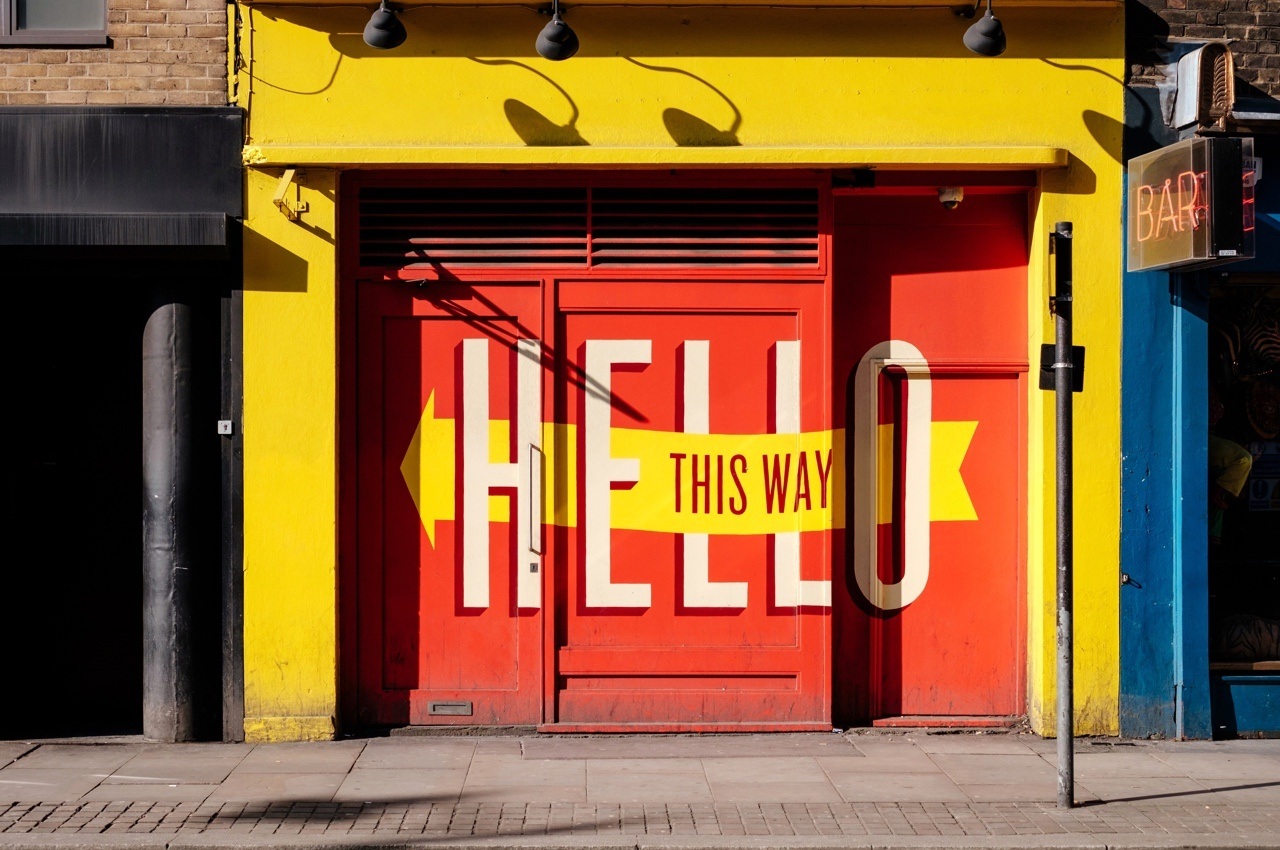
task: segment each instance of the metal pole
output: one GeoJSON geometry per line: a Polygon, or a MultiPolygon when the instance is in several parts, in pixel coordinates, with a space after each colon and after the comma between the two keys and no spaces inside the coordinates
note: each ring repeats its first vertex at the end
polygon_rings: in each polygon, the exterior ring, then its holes
{"type": "Polygon", "coordinates": [[[1057,222],[1051,238],[1055,260],[1055,294],[1051,307],[1055,317],[1055,343],[1054,372],[1056,443],[1057,559],[1057,714],[1058,806],[1062,808],[1074,807],[1073,602],[1073,408],[1074,370],[1071,323],[1072,313],[1072,252],[1073,228],[1071,222],[1057,222]]]}
{"type": "Polygon", "coordinates": [[[191,306],[169,292],[160,292],[143,331],[143,572],[144,601],[143,732],[145,739],[163,742],[191,741],[194,737],[193,654],[191,627],[193,592],[190,490],[192,449],[191,338],[191,306]]]}
{"type": "Polygon", "coordinates": [[[223,563],[222,610],[223,741],[244,741],[243,608],[243,447],[239,426],[242,401],[242,290],[233,287],[222,299],[222,415],[232,422],[232,433],[222,437],[222,518],[223,563]]]}

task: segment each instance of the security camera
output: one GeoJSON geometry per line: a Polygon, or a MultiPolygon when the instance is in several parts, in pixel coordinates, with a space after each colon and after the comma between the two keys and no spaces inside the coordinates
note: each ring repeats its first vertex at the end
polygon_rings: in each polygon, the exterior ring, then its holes
{"type": "Polygon", "coordinates": [[[951,210],[957,208],[964,198],[964,191],[963,187],[938,187],[938,197],[940,202],[946,209],[951,210]]]}

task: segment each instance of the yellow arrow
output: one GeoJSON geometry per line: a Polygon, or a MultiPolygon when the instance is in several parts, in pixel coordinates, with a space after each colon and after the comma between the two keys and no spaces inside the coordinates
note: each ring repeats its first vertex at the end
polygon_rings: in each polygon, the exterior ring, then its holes
{"type": "MultiPolygon", "coordinates": [[[[434,391],[430,394],[400,466],[400,471],[421,518],[430,543],[434,548],[436,522],[455,520],[454,484],[456,469],[455,423],[453,419],[440,418],[435,415],[434,391]]],[[[509,462],[509,422],[505,420],[492,420],[489,428],[490,458],[492,462],[509,462]]],[[[490,496],[490,522],[509,522],[509,499],[502,496],[490,496]]],[[[554,493],[548,490],[545,516],[552,516],[554,493]]],[[[551,437],[544,437],[544,444],[551,445],[551,437]]],[[[544,425],[544,432],[550,429],[550,425],[544,425]]],[[[554,468],[549,461],[548,469],[554,468]]]]}
{"type": "Polygon", "coordinates": [[[434,390],[429,396],[418,426],[415,430],[400,469],[421,518],[431,545],[435,546],[435,526],[437,521],[450,521],[454,519],[455,433],[453,419],[440,419],[435,416],[434,390]]]}
{"type": "MultiPolygon", "coordinates": [[[[614,427],[611,431],[612,456],[639,459],[641,475],[634,487],[613,490],[610,513],[612,528],[674,533],[753,535],[845,527],[844,430],[794,434],[694,434],[614,427]]],[[[454,420],[435,417],[434,392],[430,397],[399,468],[434,547],[436,523],[455,519],[454,491],[456,446],[454,420]]],[[[969,521],[978,519],[960,470],[978,423],[969,421],[931,423],[931,521],[969,521]]],[[[575,426],[543,423],[543,440],[549,484],[544,493],[544,515],[555,525],[571,527],[577,524],[576,486],[577,442],[575,426]]],[[[880,523],[891,520],[893,425],[881,425],[878,434],[880,480],[877,516],[880,523]]],[[[509,421],[490,421],[490,461],[498,463],[511,461],[509,421]]],[[[490,522],[509,522],[510,496],[490,495],[490,522]]]]}

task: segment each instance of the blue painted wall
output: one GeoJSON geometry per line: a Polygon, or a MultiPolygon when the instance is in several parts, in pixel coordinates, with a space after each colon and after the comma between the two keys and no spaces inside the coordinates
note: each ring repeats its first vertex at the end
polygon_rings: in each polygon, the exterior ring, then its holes
{"type": "MultiPolygon", "coordinates": [[[[1212,734],[1208,667],[1207,424],[1207,285],[1220,273],[1280,272],[1280,140],[1259,140],[1255,152],[1264,159],[1263,181],[1258,185],[1257,259],[1190,274],[1151,272],[1124,275],[1122,366],[1122,513],[1121,570],[1132,578],[1121,592],[1121,649],[1120,722],[1122,735],[1205,738],[1212,734]]],[[[1154,92],[1131,91],[1126,155],[1132,157],[1173,140],[1152,130],[1154,92]]],[[[1218,717],[1218,725],[1226,730],[1234,718],[1218,717]]],[[[1228,711],[1220,693],[1217,711],[1228,711]]]]}
{"type": "Polygon", "coordinates": [[[1173,565],[1179,554],[1172,498],[1176,457],[1171,423],[1173,404],[1172,317],[1169,274],[1139,273],[1124,276],[1122,366],[1122,485],[1121,570],[1132,580],[1121,588],[1120,734],[1133,737],[1172,736],[1176,729],[1176,688],[1172,652],[1176,632],[1173,607],[1176,578],[1173,565]]]}
{"type": "Polygon", "coordinates": [[[1120,732],[1125,736],[1209,737],[1207,562],[1207,304],[1198,276],[1148,272],[1124,276],[1122,382],[1122,519],[1121,570],[1131,578],[1121,589],[1121,656],[1120,732]]]}

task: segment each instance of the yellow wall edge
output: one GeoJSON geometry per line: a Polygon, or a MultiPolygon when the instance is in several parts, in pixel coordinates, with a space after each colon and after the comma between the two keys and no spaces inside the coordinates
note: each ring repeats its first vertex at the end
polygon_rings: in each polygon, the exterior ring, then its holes
{"type": "Polygon", "coordinates": [[[337,310],[334,253],[335,171],[309,168],[296,189],[309,208],[303,221],[291,222],[271,202],[280,175],[251,170],[247,175],[244,232],[243,362],[244,374],[244,662],[246,718],[246,736],[261,735],[260,741],[333,737],[333,719],[337,714],[337,380],[337,310]]]}
{"type": "MultiPolygon", "coordinates": [[[[1039,362],[1039,344],[1054,341],[1054,325],[1046,303],[1053,290],[1053,263],[1047,237],[1060,220],[1074,223],[1074,343],[1088,346],[1089,369],[1084,392],[1073,397],[1075,442],[1074,609],[1075,660],[1074,671],[1075,734],[1115,735],[1119,733],[1119,657],[1120,355],[1122,230],[1118,211],[1121,205],[1119,178],[1096,182],[1090,193],[1080,191],[1091,179],[1085,169],[1067,169],[1043,174],[1040,203],[1034,211],[1028,305],[1029,360],[1039,362]]],[[[1054,403],[1052,394],[1038,390],[1033,382],[1028,403],[1028,720],[1034,732],[1056,737],[1056,507],[1054,403]]],[[[1102,140],[1118,159],[1120,128],[1115,127],[1102,140]]]]}
{"type": "Polygon", "coordinates": [[[249,743],[271,743],[291,741],[321,741],[334,739],[335,725],[333,716],[281,716],[276,717],[245,717],[245,740],[249,743]]]}

